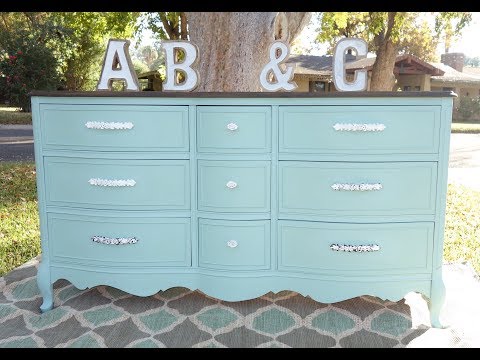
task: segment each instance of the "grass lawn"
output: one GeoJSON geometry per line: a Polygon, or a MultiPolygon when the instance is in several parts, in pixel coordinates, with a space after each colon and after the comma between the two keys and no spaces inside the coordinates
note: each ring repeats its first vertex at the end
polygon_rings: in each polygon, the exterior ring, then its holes
{"type": "MultiPolygon", "coordinates": [[[[21,265],[40,253],[39,226],[36,195],[35,168],[34,163],[0,163],[0,276],[21,265]]],[[[444,262],[469,262],[480,275],[480,192],[474,191],[463,186],[449,184],[448,188],[446,222],[444,249],[444,262]]]]}
{"type": "Polygon", "coordinates": [[[31,162],[26,163],[0,163],[0,276],[31,259],[40,253],[39,228],[38,212],[37,208],[35,174],[35,165],[31,162]]]}
{"type": "Polygon", "coordinates": [[[473,123],[468,123],[456,122],[452,123],[451,130],[452,133],[465,133],[476,134],[480,133],[480,120],[479,122],[473,123]]]}
{"type": "Polygon", "coordinates": [[[6,124],[10,125],[15,124],[32,124],[31,113],[20,112],[18,108],[14,107],[6,106],[0,106],[0,124],[6,124]]]}

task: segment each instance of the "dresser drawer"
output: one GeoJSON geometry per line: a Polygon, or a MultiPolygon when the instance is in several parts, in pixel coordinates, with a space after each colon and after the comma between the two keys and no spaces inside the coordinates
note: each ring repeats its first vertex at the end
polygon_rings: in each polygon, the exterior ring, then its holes
{"type": "Polygon", "coordinates": [[[205,268],[246,270],[263,269],[268,269],[270,266],[270,221],[266,220],[242,221],[233,221],[217,220],[199,219],[199,266],[205,268]]]}
{"type": "Polygon", "coordinates": [[[437,177],[437,164],[433,162],[356,163],[340,162],[305,162],[279,161],[279,213],[314,215],[358,216],[381,215],[426,215],[435,213],[435,200],[437,177]]]}
{"type": "Polygon", "coordinates": [[[138,217],[132,218],[121,216],[96,216],[48,213],[49,249],[52,261],[75,262],[87,262],[93,265],[123,267],[170,266],[191,266],[190,233],[190,220],[186,218],[170,218],[166,219],[158,218],[138,217]]]}
{"type": "Polygon", "coordinates": [[[429,222],[419,223],[352,224],[324,223],[297,221],[279,221],[279,269],[287,271],[334,271],[358,275],[363,272],[378,275],[382,275],[387,272],[396,272],[417,273],[431,271],[431,266],[434,224],[429,222]],[[348,248],[353,251],[344,251],[348,248]]]}
{"type": "Polygon", "coordinates": [[[155,209],[186,210],[190,209],[190,193],[189,160],[126,160],[47,157],[43,160],[45,164],[45,178],[46,186],[52,190],[47,192],[47,205],[67,206],[110,209],[155,209]]]}
{"type": "Polygon", "coordinates": [[[247,153],[267,153],[271,151],[271,111],[270,107],[262,106],[200,106],[197,110],[197,146],[199,152],[247,153]]]}
{"type": "Polygon", "coordinates": [[[281,106],[279,110],[279,151],[284,153],[329,154],[335,153],[354,154],[426,154],[437,153],[439,149],[440,115],[440,106],[346,106],[281,106]],[[367,130],[352,131],[367,123],[367,130]]]}
{"type": "Polygon", "coordinates": [[[224,212],[268,212],[270,208],[270,161],[210,161],[198,160],[198,204],[199,210],[224,212]]]}
{"type": "Polygon", "coordinates": [[[84,150],[95,151],[160,151],[189,152],[188,111],[188,106],[143,106],[121,105],[50,105],[42,105],[40,112],[42,118],[41,129],[43,145],[46,148],[84,150]]]}

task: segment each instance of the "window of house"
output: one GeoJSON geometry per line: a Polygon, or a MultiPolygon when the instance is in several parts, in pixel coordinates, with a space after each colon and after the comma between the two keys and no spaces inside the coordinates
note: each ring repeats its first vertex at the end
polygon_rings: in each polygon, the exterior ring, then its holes
{"type": "Polygon", "coordinates": [[[420,91],[421,89],[421,87],[419,86],[404,86],[403,89],[403,91],[420,91]]]}
{"type": "Polygon", "coordinates": [[[312,92],[326,92],[327,88],[327,83],[322,81],[310,81],[309,84],[309,91],[312,92]]]}
{"type": "Polygon", "coordinates": [[[444,87],[443,86],[442,91],[454,91],[454,88],[452,87],[444,87]]]}

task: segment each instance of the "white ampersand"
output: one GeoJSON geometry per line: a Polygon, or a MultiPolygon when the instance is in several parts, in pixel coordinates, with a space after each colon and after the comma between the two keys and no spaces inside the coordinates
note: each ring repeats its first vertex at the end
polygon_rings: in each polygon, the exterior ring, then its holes
{"type": "Polygon", "coordinates": [[[289,48],[287,44],[282,41],[277,41],[271,44],[269,55],[271,60],[262,70],[260,76],[260,83],[263,88],[268,91],[276,91],[283,89],[287,91],[291,91],[297,88],[297,84],[292,81],[294,70],[294,65],[286,66],[286,71],[284,72],[280,69],[279,65],[283,63],[289,55],[289,48]],[[274,73],[276,81],[272,82],[269,79],[269,74],[270,70],[274,73]],[[280,54],[277,58],[277,51],[280,50],[280,54]]]}

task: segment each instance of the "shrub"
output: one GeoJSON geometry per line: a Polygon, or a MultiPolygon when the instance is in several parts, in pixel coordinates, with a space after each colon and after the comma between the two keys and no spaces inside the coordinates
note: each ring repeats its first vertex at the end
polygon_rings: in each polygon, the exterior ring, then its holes
{"type": "Polygon", "coordinates": [[[476,116],[480,114],[480,97],[472,98],[464,96],[459,98],[459,103],[455,110],[459,116],[460,120],[467,121],[476,116]]]}
{"type": "Polygon", "coordinates": [[[59,76],[57,72],[57,61],[50,49],[46,47],[43,43],[19,37],[18,41],[13,41],[2,57],[0,54],[0,76],[5,78],[5,81],[0,81],[0,91],[10,103],[10,105],[20,107],[22,111],[31,112],[31,107],[29,93],[32,90],[56,90],[60,83],[59,76]]]}

